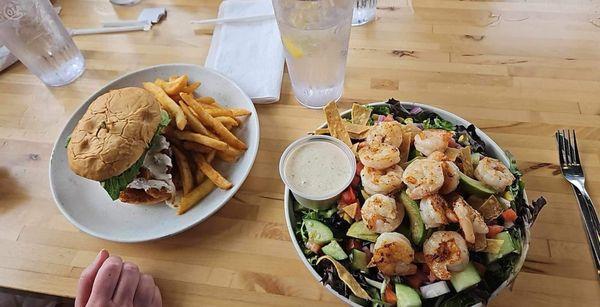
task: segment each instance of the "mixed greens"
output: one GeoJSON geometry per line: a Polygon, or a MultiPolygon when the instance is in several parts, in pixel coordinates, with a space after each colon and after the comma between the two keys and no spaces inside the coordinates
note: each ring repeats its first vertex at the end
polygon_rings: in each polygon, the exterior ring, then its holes
{"type": "MultiPolygon", "coordinates": [[[[326,210],[315,210],[303,207],[294,200],[295,235],[308,261],[322,278],[322,282],[360,306],[472,306],[486,303],[494,291],[517,273],[525,242],[528,229],[546,202],[542,197],[530,205],[525,201],[523,177],[509,153],[511,164],[507,167],[514,179],[511,184],[499,191],[474,178],[473,173],[479,162],[489,156],[485,142],[478,136],[474,126],[455,125],[432,112],[416,107],[409,108],[391,98],[386,104],[369,106],[370,116],[367,125],[375,125],[387,121],[396,121],[404,127],[410,126],[421,131],[433,129],[451,132],[452,139],[446,153],[460,170],[460,181],[454,191],[441,195],[448,203],[461,199],[475,208],[479,218],[485,218],[487,232],[480,235],[474,243],[469,242],[468,263],[459,270],[451,271],[451,278],[440,278],[438,272],[430,267],[433,261],[439,261],[424,254],[424,247],[435,232],[454,232],[465,236],[461,220],[434,226],[423,216],[423,200],[416,197],[404,186],[384,196],[394,198],[404,213],[401,223],[393,231],[396,237],[405,237],[414,251],[414,262],[408,265],[410,269],[397,274],[386,274],[381,263],[374,260],[378,255],[376,247],[384,233],[373,229],[372,222],[364,218],[366,203],[375,196],[366,192],[361,171],[364,167],[361,162],[357,162],[357,173],[353,182],[341,195],[336,205],[326,210]]],[[[429,159],[412,144],[404,148],[409,150],[407,160],[400,163],[405,170],[413,161],[429,159]]],[[[368,138],[357,136],[352,139],[357,151],[368,138]]]]}

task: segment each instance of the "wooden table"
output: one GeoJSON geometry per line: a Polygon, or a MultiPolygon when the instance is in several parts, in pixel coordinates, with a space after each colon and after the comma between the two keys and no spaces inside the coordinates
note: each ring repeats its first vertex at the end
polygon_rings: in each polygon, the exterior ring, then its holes
{"type": "MultiPolygon", "coordinates": [[[[215,17],[219,1],[173,0],[169,1],[145,0],[135,7],[113,7],[105,0],[57,1],[63,8],[62,17],[68,28],[98,26],[102,20],[135,19],[142,7],[167,6],[168,18],[149,32],[77,37],[76,42],[86,57],[87,71],[76,83],[60,88],[47,88],[20,63],[0,74],[0,286],[73,297],[79,274],[102,247],[135,263],[156,277],[167,306],[212,305],[340,305],[339,301],[315,281],[299,260],[291,244],[283,214],[283,185],[279,178],[276,162],[286,145],[324,121],[322,112],[303,108],[294,101],[288,76],[284,76],[281,102],[258,108],[262,135],[259,153],[250,177],[232,201],[204,223],[175,237],[143,244],[118,244],[96,239],[77,230],[58,211],[49,191],[48,166],[51,146],[70,114],[91,94],[107,82],[129,71],[156,64],[175,62],[203,64],[211,39],[211,29],[190,27],[188,20],[215,17]]],[[[422,102],[447,109],[477,124],[501,145],[515,154],[523,171],[530,199],[543,195],[549,202],[532,230],[533,242],[525,265],[512,290],[503,292],[492,306],[598,306],[600,292],[576,204],[570,188],[559,173],[553,132],[562,127],[576,127],[592,197],[600,204],[600,62],[600,4],[584,0],[537,0],[510,2],[414,0],[414,12],[401,1],[380,1],[377,22],[352,30],[345,89],[340,108],[348,108],[352,102],[370,102],[390,98],[422,102]]]]}

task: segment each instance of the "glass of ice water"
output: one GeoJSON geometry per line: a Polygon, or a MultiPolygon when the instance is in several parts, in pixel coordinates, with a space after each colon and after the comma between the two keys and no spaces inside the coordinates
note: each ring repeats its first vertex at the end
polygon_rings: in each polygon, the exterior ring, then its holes
{"type": "Polygon", "coordinates": [[[85,66],[83,57],[48,0],[0,0],[0,40],[25,66],[48,86],[61,86],[70,83],[76,79],[83,73],[85,66]]]}
{"type": "Polygon", "coordinates": [[[342,96],[352,16],[354,5],[352,0],[273,0],[273,4],[277,21],[285,51],[286,60],[294,94],[297,100],[303,105],[310,108],[321,108],[329,102],[338,100],[342,96]]]}
{"type": "Polygon", "coordinates": [[[354,0],[355,4],[353,15],[352,24],[353,26],[357,26],[365,24],[375,19],[376,13],[377,0],[354,0]]]}

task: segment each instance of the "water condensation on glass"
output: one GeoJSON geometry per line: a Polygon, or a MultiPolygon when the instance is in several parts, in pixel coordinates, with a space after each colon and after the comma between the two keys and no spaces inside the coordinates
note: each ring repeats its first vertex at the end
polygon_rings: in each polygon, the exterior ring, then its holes
{"type": "Polygon", "coordinates": [[[355,5],[353,13],[352,26],[356,26],[365,24],[375,19],[376,14],[377,0],[355,0],[355,5]]]}
{"type": "Polygon", "coordinates": [[[305,106],[313,108],[320,108],[329,102],[338,100],[342,94],[353,6],[353,2],[346,0],[320,0],[312,1],[290,0],[273,0],[273,3],[282,40],[286,54],[286,61],[294,93],[298,101],[305,106]]]}
{"type": "Polygon", "coordinates": [[[74,80],[84,71],[84,61],[83,57],[48,1],[26,0],[0,0],[0,39],[14,55],[46,84],[52,86],[58,86],[66,84],[74,80]]]}

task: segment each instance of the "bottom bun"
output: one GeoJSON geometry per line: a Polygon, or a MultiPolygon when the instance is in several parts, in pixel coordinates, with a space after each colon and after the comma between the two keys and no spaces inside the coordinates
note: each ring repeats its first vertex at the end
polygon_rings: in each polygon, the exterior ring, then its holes
{"type": "Polygon", "coordinates": [[[171,199],[172,194],[165,189],[160,190],[153,188],[147,191],[139,189],[128,188],[120,192],[119,200],[124,203],[144,205],[151,205],[159,203],[171,199]]]}

